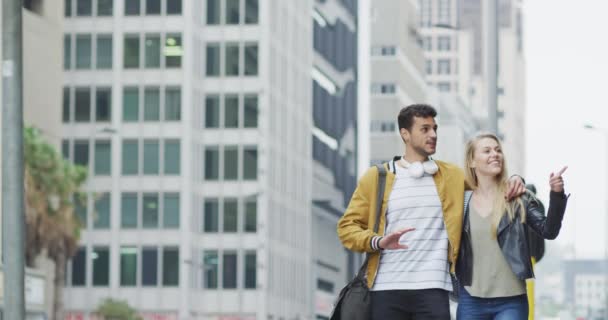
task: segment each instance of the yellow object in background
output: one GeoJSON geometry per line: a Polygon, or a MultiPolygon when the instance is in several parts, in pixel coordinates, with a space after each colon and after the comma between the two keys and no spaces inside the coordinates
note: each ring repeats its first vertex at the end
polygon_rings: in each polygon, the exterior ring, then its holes
{"type": "MultiPolygon", "coordinates": [[[[534,320],[534,298],[535,300],[534,291],[534,283],[535,279],[531,278],[526,280],[527,292],[529,307],[529,315],[528,319],[530,320],[534,320]]],[[[533,271],[536,261],[536,260],[533,256],[531,259],[533,271]]]]}

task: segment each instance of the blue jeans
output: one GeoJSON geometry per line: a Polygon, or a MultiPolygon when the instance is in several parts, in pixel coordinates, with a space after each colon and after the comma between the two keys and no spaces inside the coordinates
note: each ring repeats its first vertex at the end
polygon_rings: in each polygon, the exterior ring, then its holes
{"type": "Polygon", "coordinates": [[[457,311],[457,315],[456,319],[469,320],[528,320],[528,305],[527,294],[509,297],[487,298],[472,297],[465,289],[461,287],[457,311]]]}

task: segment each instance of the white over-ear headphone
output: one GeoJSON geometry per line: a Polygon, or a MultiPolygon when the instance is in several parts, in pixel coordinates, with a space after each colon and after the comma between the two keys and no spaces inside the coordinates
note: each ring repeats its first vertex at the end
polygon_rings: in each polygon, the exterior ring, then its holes
{"type": "Polygon", "coordinates": [[[410,175],[415,178],[421,178],[425,172],[433,176],[439,169],[436,163],[432,159],[422,162],[417,161],[412,163],[407,162],[402,156],[400,160],[405,169],[406,167],[410,175]]]}

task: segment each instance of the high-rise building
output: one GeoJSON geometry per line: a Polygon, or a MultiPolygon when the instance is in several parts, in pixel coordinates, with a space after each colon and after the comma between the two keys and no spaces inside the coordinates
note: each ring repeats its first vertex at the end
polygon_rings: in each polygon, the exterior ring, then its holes
{"type": "MultiPolygon", "coordinates": [[[[311,71],[320,54],[313,51],[312,1],[250,0],[66,0],[64,37],[63,132],[62,150],[65,158],[89,167],[88,202],[77,211],[85,225],[79,251],[68,265],[65,301],[69,316],[90,316],[105,297],[124,299],[146,319],[312,319],[312,223],[313,147],[313,127],[329,130],[313,123],[313,89],[311,71]]],[[[340,187],[350,182],[347,170],[336,179],[340,187]]],[[[341,138],[348,125],[327,133],[341,138]]],[[[351,151],[345,143],[340,145],[345,160],[351,151]]],[[[351,101],[338,105],[326,104],[324,108],[344,108],[351,101]]],[[[331,152],[327,159],[339,159],[331,152]]],[[[336,90],[349,92],[348,86],[336,90]]]]}

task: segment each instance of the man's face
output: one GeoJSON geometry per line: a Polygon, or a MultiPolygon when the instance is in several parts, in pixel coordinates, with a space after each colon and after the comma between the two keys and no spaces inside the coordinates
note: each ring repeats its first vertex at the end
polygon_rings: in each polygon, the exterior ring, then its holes
{"type": "Polygon", "coordinates": [[[436,152],[437,134],[437,129],[438,127],[433,117],[414,117],[414,122],[410,132],[404,128],[401,129],[401,134],[407,146],[420,155],[424,157],[428,157],[436,152]]]}

